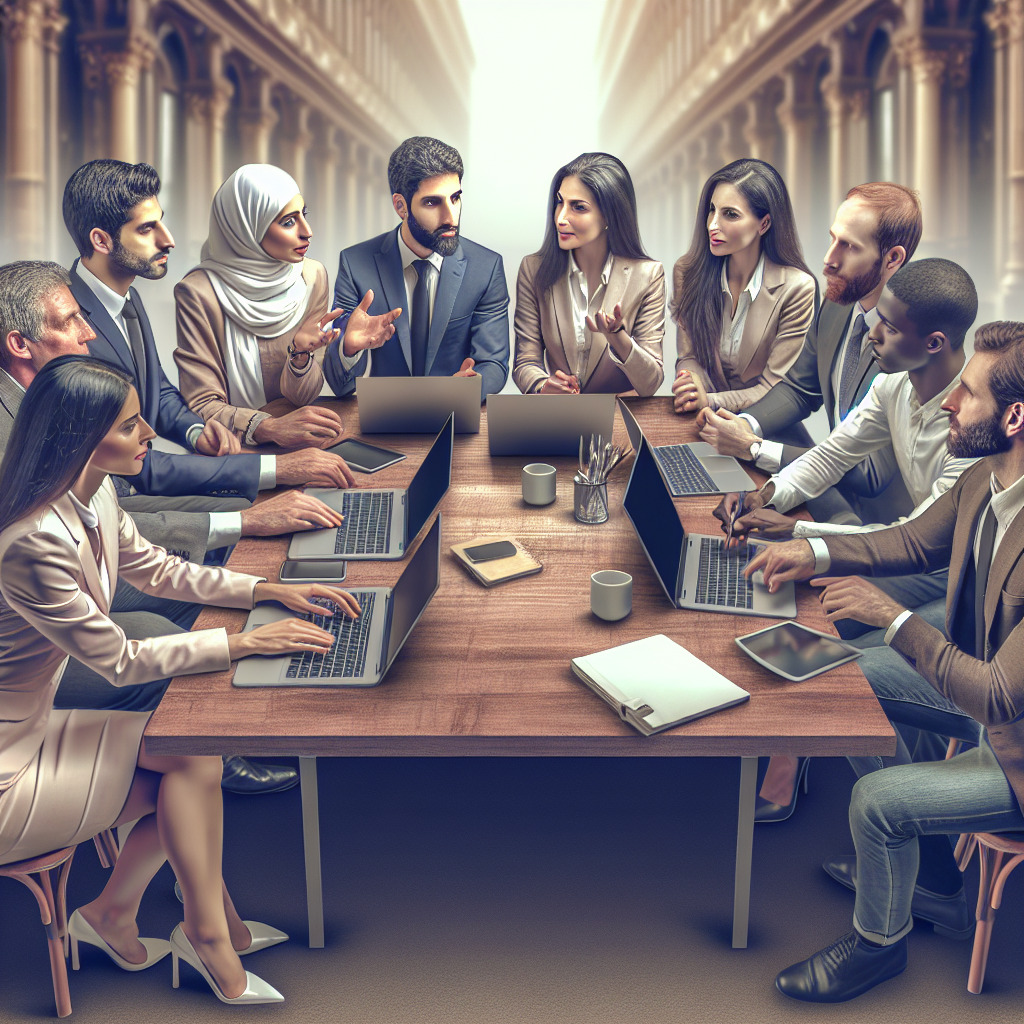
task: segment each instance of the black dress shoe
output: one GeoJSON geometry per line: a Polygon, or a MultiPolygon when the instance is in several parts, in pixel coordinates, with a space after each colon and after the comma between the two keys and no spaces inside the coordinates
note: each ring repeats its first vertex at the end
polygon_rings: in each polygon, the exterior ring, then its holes
{"type": "Polygon", "coordinates": [[[249,795],[275,793],[290,789],[298,783],[298,774],[295,769],[281,766],[255,764],[240,756],[225,758],[222,779],[222,789],[238,794],[249,795]]]}
{"type": "Polygon", "coordinates": [[[787,820],[794,814],[801,784],[805,793],[808,793],[808,773],[811,757],[800,757],[798,761],[798,766],[793,787],[792,795],[789,805],[780,805],[758,798],[754,816],[755,823],[762,823],[779,822],[787,820]]]}
{"type": "MultiPolygon", "coordinates": [[[[964,889],[950,896],[937,894],[917,886],[914,891],[911,911],[914,918],[931,924],[937,934],[959,940],[970,939],[974,933],[974,925],[964,889]]],[[[831,858],[822,863],[823,868],[828,875],[849,889],[856,891],[856,854],[849,854],[831,858]]]]}
{"type": "Polygon", "coordinates": [[[776,986],[780,992],[792,998],[814,1002],[841,1002],[855,998],[879,984],[903,972],[907,965],[907,951],[908,941],[906,936],[891,945],[882,947],[869,945],[855,931],[851,931],[811,957],[780,972],[776,979],[776,986]]]}

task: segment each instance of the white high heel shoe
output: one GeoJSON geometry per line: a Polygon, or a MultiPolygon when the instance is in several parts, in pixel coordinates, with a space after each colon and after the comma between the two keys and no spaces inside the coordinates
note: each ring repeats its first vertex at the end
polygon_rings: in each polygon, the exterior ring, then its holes
{"type": "Polygon", "coordinates": [[[242,922],[250,932],[252,939],[250,946],[243,950],[236,951],[238,955],[242,956],[288,941],[289,937],[286,933],[258,921],[245,920],[242,922]]]}
{"type": "Polygon", "coordinates": [[[76,909],[68,921],[68,932],[70,940],[73,969],[77,971],[80,967],[78,944],[82,942],[93,945],[103,951],[122,969],[135,972],[149,968],[171,953],[171,944],[166,940],[155,938],[139,938],[147,951],[147,960],[137,965],[125,960],[111,948],[82,915],[76,909]]]}
{"type": "Polygon", "coordinates": [[[234,1005],[275,1003],[284,1001],[284,997],[268,983],[250,972],[246,972],[246,990],[237,997],[230,998],[225,996],[200,958],[179,923],[173,931],[170,938],[172,962],[172,987],[179,988],[179,960],[183,959],[201,974],[221,1002],[234,1005]]]}

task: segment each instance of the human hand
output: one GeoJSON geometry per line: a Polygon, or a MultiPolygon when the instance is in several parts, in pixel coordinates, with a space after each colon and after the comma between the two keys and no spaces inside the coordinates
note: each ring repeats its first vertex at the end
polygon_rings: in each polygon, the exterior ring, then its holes
{"type": "Polygon", "coordinates": [[[323,325],[327,322],[332,322],[344,313],[343,309],[337,308],[325,314],[317,320],[308,320],[303,323],[296,332],[292,341],[292,348],[299,352],[310,353],[333,342],[341,335],[340,329],[329,327],[325,329],[323,325]]]}
{"type": "Polygon", "coordinates": [[[353,310],[347,322],[342,343],[343,350],[346,356],[352,356],[361,350],[378,348],[395,334],[394,322],[402,312],[401,306],[385,313],[372,316],[367,312],[373,300],[373,290],[368,290],[359,304],[353,310]]]}
{"type": "Polygon", "coordinates": [[[734,536],[745,536],[752,533],[763,537],[776,538],[790,536],[797,520],[771,509],[761,507],[754,510],[738,519],[735,523],[733,529],[734,536]]]}
{"type": "Polygon", "coordinates": [[[297,489],[276,495],[241,512],[242,536],[274,536],[307,530],[340,526],[343,520],[342,515],[318,499],[297,489]]]}
{"type": "Polygon", "coordinates": [[[194,447],[199,454],[215,457],[241,453],[241,444],[237,436],[228,428],[217,420],[212,419],[207,421],[202,432],[197,436],[194,447]]]}
{"type": "Polygon", "coordinates": [[[587,328],[593,333],[600,333],[608,337],[619,332],[623,322],[622,305],[617,302],[610,317],[602,308],[594,316],[588,315],[586,319],[587,328]]]}
{"type": "Polygon", "coordinates": [[[264,581],[257,584],[254,591],[254,604],[270,601],[275,601],[300,614],[312,613],[330,617],[334,614],[331,609],[313,601],[314,598],[330,600],[350,618],[357,618],[360,612],[360,607],[355,597],[346,591],[339,588],[319,583],[301,585],[287,584],[272,584],[264,581]]]}
{"type": "MultiPolygon", "coordinates": [[[[762,489],[745,492],[743,499],[743,508],[739,514],[744,515],[762,507],[770,501],[774,493],[774,484],[769,481],[762,489]]],[[[735,491],[724,495],[712,513],[722,524],[722,528],[724,532],[728,531],[729,524],[733,522],[733,515],[741,496],[735,491]]]]}
{"type": "Polygon", "coordinates": [[[276,456],[277,478],[278,486],[289,486],[308,485],[331,488],[343,488],[355,486],[355,478],[347,464],[340,456],[313,447],[276,456]]]}
{"type": "Polygon", "coordinates": [[[702,380],[687,370],[681,370],[672,385],[673,401],[673,410],[678,414],[699,412],[709,406],[706,389],[702,380]]]}
{"type": "Polygon", "coordinates": [[[251,655],[270,655],[292,653],[315,653],[326,654],[334,643],[333,634],[307,621],[289,618],[257,627],[249,631],[228,635],[229,656],[232,661],[251,655]]]}
{"type": "Polygon", "coordinates": [[[704,424],[700,432],[700,438],[715,447],[719,454],[732,456],[750,462],[750,445],[761,440],[750,428],[747,422],[728,410],[713,410],[708,407],[703,412],[704,424]]]}
{"type": "Polygon", "coordinates": [[[744,570],[744,574],[748,579],[755,571],[762,570],[764,582],[770,592],[774,593],[785,582],[809,579],[814,574],[815,558],[811,545],[805,540],[795,540],[781,543],[767,545],[750,560],[744,570]]]}
{"type": "Polygon", "coordinates": [[[344,427],[337,413],[323,406],[312,405],[303,407],[281,416],[266,418],[259,423],[252,436],[259,443],[273,443],[286,448],[314,446],[323,447],[335,444],[340,440],[344,427]]]}
{"type": "Polygon", "coordinates": [[[575,394],[580,392],[578,378],[566,374],[557,369],[554,375],[550,376],[536,394],[575,394]]]}
{"type": "Polygon", "coordinates": [[[460,370],[453,374],[454,377],[465,377],[480,376],[480,374],[473,370],[476,361],[468,356],[467,358],[463,360],[460,370]]]}
{"type": "Polygon", "coordinates": [[[828,621],[834,622],[839,619],[852,619],[877,628],[887,627],[906,609],[875,585],[860,577],[821,577],[811,581],[812,586],[824,588],[819,596],[828,621]]]}

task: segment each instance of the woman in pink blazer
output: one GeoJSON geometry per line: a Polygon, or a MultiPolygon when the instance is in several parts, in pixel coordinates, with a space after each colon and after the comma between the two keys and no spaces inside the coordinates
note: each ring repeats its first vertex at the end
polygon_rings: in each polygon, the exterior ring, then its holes
{"type": "Polygon", "coordinates": [[[301,613],[315,608],[309,598],[327,596],[351,616],[359,612],[352,596],[332,588],[271,585],[258,578],[182,560],[140,538],[132,519],[119,509],[108,473],[131,477],[141,471],[153,431],[141,417],[138,398],[128,377],[98,361],[69,355],[49,362],[34,380],[19,411],[0,473],[0,865],[82,842],[110,826],[138,819],[100,896],[74,913],[68,923],[74,952],[81,940],[100,947],[127,971],[148,967],[169,953],[196,966],[222,1001],[240,1003],[281,1001],[275,989],[242,968],[239,955],[286,939],[282,932],[239,918],[221,878],[222,816],[219,757],[159,757],[147,753],[142,742],[148,713],[52,709],[53,697],[70,654],[116,685],[132,685],[179,674],[225,670],[242,655],[329,649],[332,637],[310,623],[293,619],[230,637],[221,628],[131,642],[107,615],[119,575],[143,591],[162,597],[243,608],[274,599],[301,613]],[[143,892],[166,858],[171,862],[184,896],[184,920],[167,939],[139,939],[136,917],[143,892]]]}

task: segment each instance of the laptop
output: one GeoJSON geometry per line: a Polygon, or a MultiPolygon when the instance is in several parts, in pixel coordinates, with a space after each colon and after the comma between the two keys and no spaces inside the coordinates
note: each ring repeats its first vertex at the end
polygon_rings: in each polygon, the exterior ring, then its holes
{"type": "Polygon", "coordinates": [[[356,378],[360,433],[433,433],[441,429],[450,415],[454,413],[456,433],[478,433],[480,428],[480,411],[482,399],[482,376],[470,377],[429,376],[421,377],[381,377],[364,376],[356,378]]]}
{"type": "Polygon", "coordinates": [[[343,515],[342,526],[293,534],[288,551],[288,559],[345,560],[395,560],[403,558],[411,542],[436,509],[450,485],[454,432],[454,415],[449,413],[447,420],[407,488],[306,489],[306,493],[318,498],[343,515]]]}
{"type": "MultiPolygon", "coordinates": [[[[748,491],[756,487],[737,459],[718,454],[712,445],[705,442],[690,442],[651,448],[673,497],[719,494],[748,491]]],[[[626,403],[620,399],[618,404],[633,449],[638,452],[642,429],[626,403]]]]}
{"type": "MultiPolygon", "coordinates": [[[[327,654],[305,652],[268,657],[255,656],[241,659],[237,665],[232,684],[239,687],[289,686],[374,686],[381,682],[438,588],[439,574],[441,519],[440,513],[393,587],[355,587],[350,591],[360,604],[361,615],[353,620],[332,605],[334,616],[310,614],[303,617],[334,634],[335,642],[327,654]]],[[[294,616],[293,612],[276,605],[264,605],[251,611],[245,630],[294,616]]]]}
{"type": "Polygon", "coordinates": [[[725,538],[685,533],[671,497],[661,476],[651,448],[645,438],[641,436],[624,501],[624,507],[650,563],[670,602],[676,607],[768,617],[795,618],[797,614],[794,583],[788,581],[772,594],[763,583],[743,577],[742,570],[757,551],[758,545],[742,544],[732,550],[725,548],[725,538]]]}
{"type": "Polygon", "coordinates": [[[612,438],[615,396],[611,394],[542,395],[492,394],[487,397],[487,427],[490,455],[578,455],[580,438],[598,434],[608,442],[612,438]]]}

